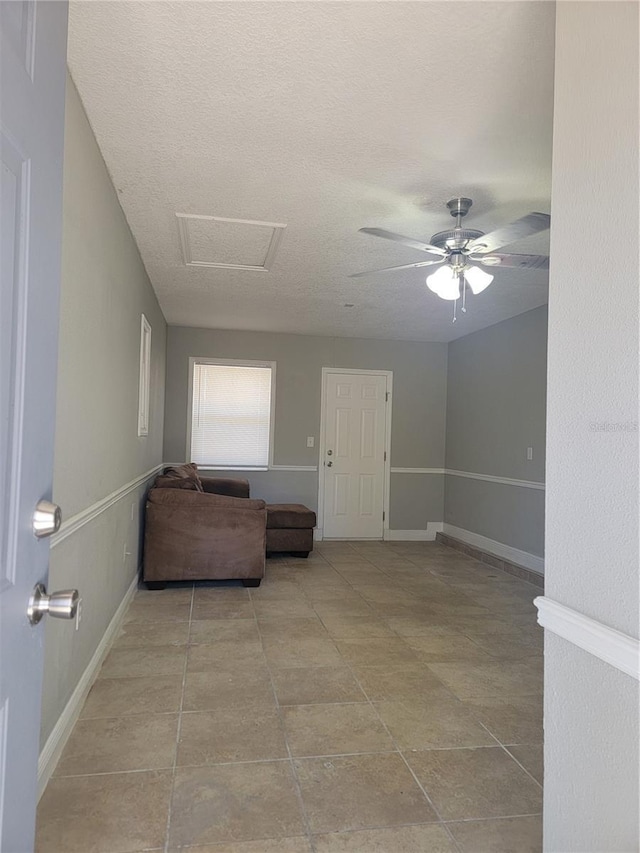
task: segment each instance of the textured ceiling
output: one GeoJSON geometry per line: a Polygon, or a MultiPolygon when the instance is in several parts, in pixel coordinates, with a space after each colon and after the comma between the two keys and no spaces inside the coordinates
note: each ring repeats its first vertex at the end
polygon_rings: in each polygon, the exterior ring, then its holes
{"type": "MultiPolygon", "coordinates": [[[[69,66],[167,320],[172,324],[313,334],[446,341],[546,303],[547,272],[496,270],[493,286],[470,302],[468,313],[452,326],[451,307],[425,288],[426,269],[352,279],[350,272],[424,260],[420,252],[358,233],[362,226],[376,226],[424,239],[454,223],[443,204],[453,195],[468,195],[475,201],[465,225],[487,231],[533,210],[550,211],[554,4],[547,2],[119,2],[71,2],[69,66]],[[270,272],[188,267],[183,262],[176,212],[288,224],[270,272]]],[[[522,241],[509,250],[547,253],[548,233],[522,241]]]]}

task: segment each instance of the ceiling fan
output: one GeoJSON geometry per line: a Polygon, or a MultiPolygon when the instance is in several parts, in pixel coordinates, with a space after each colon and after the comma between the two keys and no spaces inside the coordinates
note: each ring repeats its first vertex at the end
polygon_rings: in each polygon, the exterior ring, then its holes
{"type": "Polygon", "coordinates": [[[509,224],[488,233],[462,227],[461,222],[472,206],[472,199],[456,196],[445,205],[456,220],[455,228],[433,234],[430,244],[378,228],[361,228],[360,232],[394,241],[434,256],[430,260],[352,274],[351,277],[443,264],[426,279],[427,287],[443,299],[454,301],[453,322],[456,322],[456,308],[458,299],[462,296],[462,311],[466,312],[466,292],[468,287],[475,296],[491,284],[493,277],[480,266],[528,269],[549,269],[549,256],[503,253],[498,250],[523,238],[548,229],[550,225],[550,216],[544,213],[532,212],[509,224]]]}

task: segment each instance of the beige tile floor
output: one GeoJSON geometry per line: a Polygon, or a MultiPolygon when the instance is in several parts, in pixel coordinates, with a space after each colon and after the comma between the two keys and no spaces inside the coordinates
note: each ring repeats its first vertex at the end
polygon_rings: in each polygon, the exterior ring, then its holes
{"type": "Polygon", "coordinates": [[[140,853],[146,851],[217,853],[532,853],[541,849],[542,636],[535,619],[536,588],[435,543],[322,543],[307,560],[271,559],[261,588],[249,590],[232,583],[177,586],[158,592],[139,590],[39,805],[37,853],[140,853]]]}

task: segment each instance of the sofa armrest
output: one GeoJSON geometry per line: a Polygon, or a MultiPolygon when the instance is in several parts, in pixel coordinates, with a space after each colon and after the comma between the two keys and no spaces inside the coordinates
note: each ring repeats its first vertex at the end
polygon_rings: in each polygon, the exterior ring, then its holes
{"type": "Polygon", "coordinates": [[[214,477],[200,477],[204,492],[221,495],[226,495],[238,498],[250,498],[250,488],[249,481],[245,479],[224,478],[214,477]]]}

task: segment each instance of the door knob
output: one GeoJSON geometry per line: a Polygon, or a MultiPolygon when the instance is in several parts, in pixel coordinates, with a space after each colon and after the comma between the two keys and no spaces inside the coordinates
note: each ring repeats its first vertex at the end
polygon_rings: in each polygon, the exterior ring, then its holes
{"type": "Polygon", "coordinates": [[[32,522],[34,535],[38,538],[42,538],[47,537],[57,532],[61,525],[61,510],[59,506],[47,500],[40,500],[37,505],[34,513],[32,522]]]}
{"type": "Polygon", "coordinates": [[[30,624],[37,625],[43,616],[48,613],[53,617],[73,620],[76,614],[79,598],[78,590],[74,589],[59,591],[48,595],[44,586],[39,582],[34,588],[29,600],[27,614],[30,624]]]}
{"type": "Polygon", "coordinates": [[[332,467],[333,463],[334,462],[330,461],[327,463],[327,467],[332,467]]]}
{"type": "Polygon", "coordinates": [[[327,452],[327,455],[331,456],[333,452],[333,451],[329,449],[327,452]]]}

